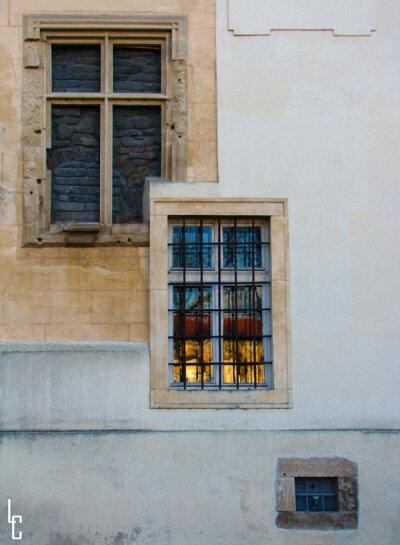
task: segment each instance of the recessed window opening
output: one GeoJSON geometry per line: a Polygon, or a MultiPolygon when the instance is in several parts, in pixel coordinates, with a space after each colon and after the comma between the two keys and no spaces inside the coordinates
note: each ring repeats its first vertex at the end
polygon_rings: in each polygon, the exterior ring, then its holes
{"type": "Polygon", "coordinates": [[[337,498],[337,478],[311,478],[295,477],[296,511],[316,512],[327,511],[338,511],[337,498]]]}
{"type": "Polygon", "coordinates": [[[268,220],[249,218],[186,218],[170,219],[169,232],[169,349],[170,387],[186,389],[272,389],[272,371],[269,236],[268,220]]]}
{"type": "Polygon", "coordinates": [[[76,36],[51,38],[48,47],[49,66],[46,102],[51,135],[47,148],[47,165],[51,173],[50,223],[61,225],[72,222],[83,223],[129,224],[142,222],[142,197],[145,176],[160,176],[162,172],[162,139],[166,137],[162,122],[165,117],[167,55],[166,50],[167,36],[149,39],[100,33],[86,38],[76,36]]]}

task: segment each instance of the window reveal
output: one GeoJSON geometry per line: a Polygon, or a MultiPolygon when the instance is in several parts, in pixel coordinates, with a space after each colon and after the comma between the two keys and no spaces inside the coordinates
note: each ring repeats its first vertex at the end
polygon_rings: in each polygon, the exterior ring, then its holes
{"type": "Polygon", "coordinates": [[[269,235],[267,222],[244,219],[194,219],[186,218],[180,221],[171,221],[169,249],[169,281],[170,291],[169,348],[170,386],[186,389],[243,389],[272,388],[271,312],[269,266],[269,235]]]}

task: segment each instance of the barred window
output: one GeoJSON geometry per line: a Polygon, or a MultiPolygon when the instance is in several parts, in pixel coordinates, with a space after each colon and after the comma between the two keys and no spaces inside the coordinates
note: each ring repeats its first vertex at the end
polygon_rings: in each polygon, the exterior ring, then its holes
{"type": "Polygon", "coordinates": [[[169,387],[185,389],[272,389],[272,334],[271,319],[269,229],[268,221],[248,218],[192,218],[186,217],[182,219],[171,219],[169,227],[169,387]]]}
{"type": "Polygon", "coordinates": [[[319,511],[337,511],[337,478],[330,477],[326,478],[319,478],[297,477],[295,479],[296,511],[304,511],[308,512],[319,511]]]}

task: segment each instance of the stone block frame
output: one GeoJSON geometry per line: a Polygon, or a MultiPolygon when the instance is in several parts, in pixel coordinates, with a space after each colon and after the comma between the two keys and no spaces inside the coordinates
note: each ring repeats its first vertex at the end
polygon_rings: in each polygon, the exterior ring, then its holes
{"type": "Polygon", "coordinates": [[[287,213],[287,201],[283,199],[263,199],[181,198],[153,197],[149,203],[150,235],[150,343],[151,365],[151,408],[173,408],[180,409],[201,408],[241,409],[292,408],[289,297],[288,230],[287,213]],[[196,390],[177,390],[169,387],[168,370],[168,217],[198,216],[235,216],[269,218],[271,238],[271,285],[273,354],[274,358],[273,375],[273,389],[265,390],[196,390]]]}
{"type": "Polygon", "coordinates": [[[357,464],[347,459],[338,457],[314,457],[312,458],[279,458],[277,468],[276,495],[276,509],[278,513],[276,523],[279,528],[290,529],[335,530],[358,529],[358,493],[357,464]],[[296,511],[295,488],[295,477],[332,477],[337,478],[337,491],[338,511],[326,512],[306,512],[296,511]]]}
{"type": "Polygon", "coordinates": [[[148,244],[148,224],[112,224],[112,182],[110,178],[111,151],[103,148],[101,160],[105,164],[101,190],[100,222],[97,226],[80,224],[68,229],[50,223],[50,175],[46,165],[46,148],[50,139],[45,121],[49,118],[46,109],[46,40],[53,36],[59,38],[77,35],[83,38],[100,33],[114,32],[129,33],[133,38],[147,39],[164,37],[168,52],[164,69],[167,83],[164,96],[161,96],[162,118],[162,178],[185,181],[187,173],[187,18],[183,16],[135,16],[25,15],[23,21],[23,35],[24,43],[23,66],[22,120],[23,182],[23,221],[22,246],[105,245],[138,245],[143,246],[148,244]]]}

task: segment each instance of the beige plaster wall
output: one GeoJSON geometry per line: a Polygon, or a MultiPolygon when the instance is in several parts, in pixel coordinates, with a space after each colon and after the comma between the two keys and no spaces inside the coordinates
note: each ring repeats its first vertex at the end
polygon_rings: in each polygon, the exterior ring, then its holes
{"type": "MultiPolygon", "coordinates": [[[[55,1],[0,0],[0,279],[0,341],[100,341],[146,341],[148,337],[148,248],[21,248],[22,202],[21,147],[22,26],[22,15],[27,14],[116,14],[115,2],[108,0],[61,0],[55,1]]],[[[119,0],[117,14],[159,14],[186,15],[188,19],[189,56],[188,71],[188,181],[217,180],[215,82],[215,0],[119,0]]]]}

